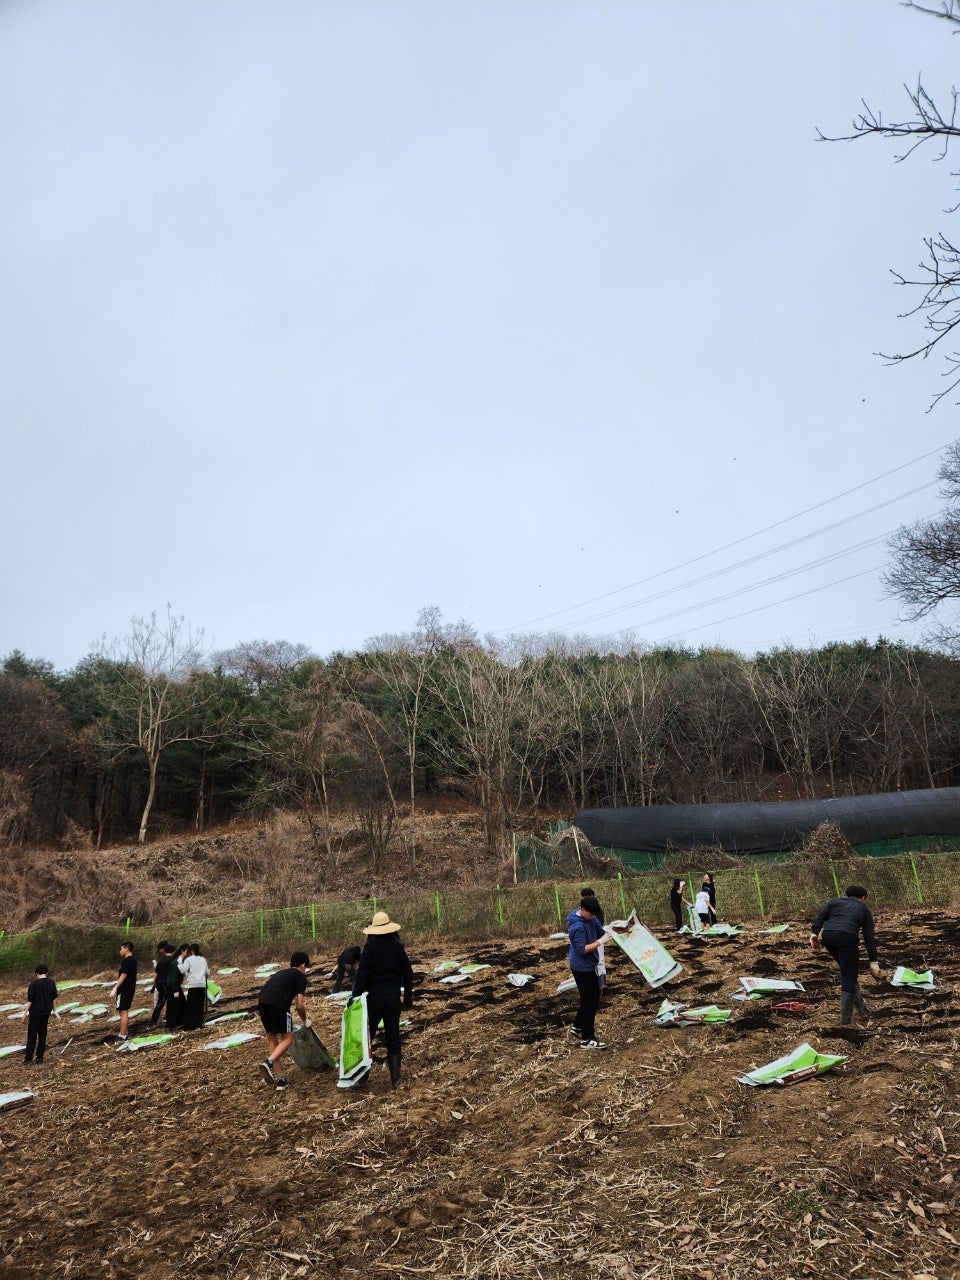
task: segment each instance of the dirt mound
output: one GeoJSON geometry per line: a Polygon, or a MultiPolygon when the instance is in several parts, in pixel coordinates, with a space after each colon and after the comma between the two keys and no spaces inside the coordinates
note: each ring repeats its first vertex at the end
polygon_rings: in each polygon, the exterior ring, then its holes
{"type": "MultiPolygon", "coordinates": [[[[263,1041],[218,1053],[204,1047],[220,1033],[256,1024],[240,1022],[205,1028],[151,1053],[117,1054],[100,1024],[54,1023],[47,1064],[25,1071],[17,1058],[0,1059],[0,1090],[31,1086],[37,1100],[0,1116],[0,1275],[275,1280],[291,1277],[584,1277],[733,1279],[748,1276],[956,1276],[956,1163],[960,1158],[956,1080],[960,1026],[954,986],[960,978],[960,919],[929,912],[877,920],[882,963],[934,968],[937,987],[930,995],[865,984],[871,1025],[839,1028],[837,967],[822,953],[811,953],[802,924],[773,937],[755,927],[734,938],[663,937],[685,970],[678,980],[654,992],[618,950],[608,955],[609,987],[597,1023],[610,1049],[585,1053],[568,1033],[576,997],[555,990],[567,973],[565,941],[543,938],[457,946],[406,939],[417,977],[400,1090],[391,1091],[381,1048],[366,1091],[338,1092],[332,1073],[306,1074],[291,1066],[287,1093],[270,1091],[255,1071],[263,1041]],[[804,1042],[849,1057],[845,1068],[786,1088],[748,1089],[735,1078],[804,1042]],[[768,1000],[746,1004],[728,1000],[740,975],[765,972],[804,983],[801,1014],[777,1014],[768,1000]],[[681,1029],[656,1029],[652,1017],[665,996],[734,1009],[729,1024],[681,1029]],[[441,985],[436,965],[450,959],[490,964],[460,985],[441,985]],[[530,972],[536,982],[519,989],[506,982],[508,971],[530,972]]],[[[322,1040],[336,1050],[339,1019],[320,974],[313,976],[307,1002],[322,1040]]],[[[258,985],[248,966],[228,979],[216,1013],[252,1010],[258,985]]],[[[0,1044],[22,1043],[20,1022],[2,1021],[0,1044]]],[[[2,1002],[21,999],[28,975],[0,987],[2,1002]]]]}

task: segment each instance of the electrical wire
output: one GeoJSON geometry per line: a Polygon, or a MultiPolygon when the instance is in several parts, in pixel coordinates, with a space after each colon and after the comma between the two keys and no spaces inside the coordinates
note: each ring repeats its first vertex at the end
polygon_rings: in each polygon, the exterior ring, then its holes
{"type": "MultiPolygon", "coordinates": [[[[824,500],[758,530],[672,566],[612,590],[515,625],[505,629],[505,634],[584,608],[698,563],[712,556],[717,555],[819,510],[931,457],[943,451],[948,445],[942,445],[824,500]]],[[[935,480],[888,501],[895,501],[935,484],[935,480]]],[[[805,536],[812,537],[826,529],[822,529],[805,536]]],[[[572,623],[565,625],[562,629],[580,624],[572,623]]],[[[868,512],[888,504],[884,503],[868,512]]],[[[837,526],[831,524],[826,530],[837,526]]],[[[795,544],[789,542],[785,547],[795,544]]],[[[867,514],[866,510],[858,515],[867,514]]],[[[856,519],[857,515],[847,519],[856,519]]]]}

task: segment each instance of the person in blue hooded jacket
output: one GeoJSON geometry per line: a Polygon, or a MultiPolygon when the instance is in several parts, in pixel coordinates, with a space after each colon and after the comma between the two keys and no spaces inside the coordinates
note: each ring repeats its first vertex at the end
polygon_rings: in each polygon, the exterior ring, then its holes
{"type": "Polygon", "coordinates": [[[603,915],[596,897],[586,896],[581,899],[580,906],[569,914],[567,922],[570,942],[568,960],[579,994],[579,1007],[571,1033],[580,1038],[580,1047],[584,1049],[606,1049],[606,1044],[598,1040],[595,1028],[595,1018],[600,999],[601,986],[597,971],[600,949],[607,938],[601,920],[603,915]]]}

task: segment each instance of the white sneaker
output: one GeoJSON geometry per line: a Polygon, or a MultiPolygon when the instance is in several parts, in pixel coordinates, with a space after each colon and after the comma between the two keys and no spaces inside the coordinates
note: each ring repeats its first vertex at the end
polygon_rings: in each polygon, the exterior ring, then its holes
{"type": "Polygon", "coordinates": [[[581,1049],[603,1050],[608,1047],[606,1043],[595,1039],[589,1040],[581,1040],[580,1045],[581,1049]]]}

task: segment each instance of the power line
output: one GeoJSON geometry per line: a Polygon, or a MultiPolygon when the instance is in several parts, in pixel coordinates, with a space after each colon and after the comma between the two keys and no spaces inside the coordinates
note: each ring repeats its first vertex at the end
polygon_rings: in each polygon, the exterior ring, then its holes
{"type": "MultiPolygon", "coordinates": [[[[793,577],[884,542],[890,535],[889,531],[881,535],[873,537],[851,547],[832,553],[789,570],[782,571],[767,578],[733,590],[707,600],[698,602],[637,624],[637,626],[651,626],[685,614],[747,594],[753,591],[793,577]]],[[[634,607],[631,603],[579,621],[578,625],[603,620],[634,607]]]]}
{"type": "MultiPolygon", "coordinates": [[[[853,487],[751,533],[684,561],[613,590],[506,628],[508,633],[584,608],[698,563],[783,526],[825,507],[943,451],[948,445],[942,445],[853,487]]],[[[910,492],[915,493],[936,483],[935,480],[910,492]]],[[[569,626],[579,625],[572,622],[569,626]]],[[[911,495],[905,494],[899,498],[911,495]]]]}

